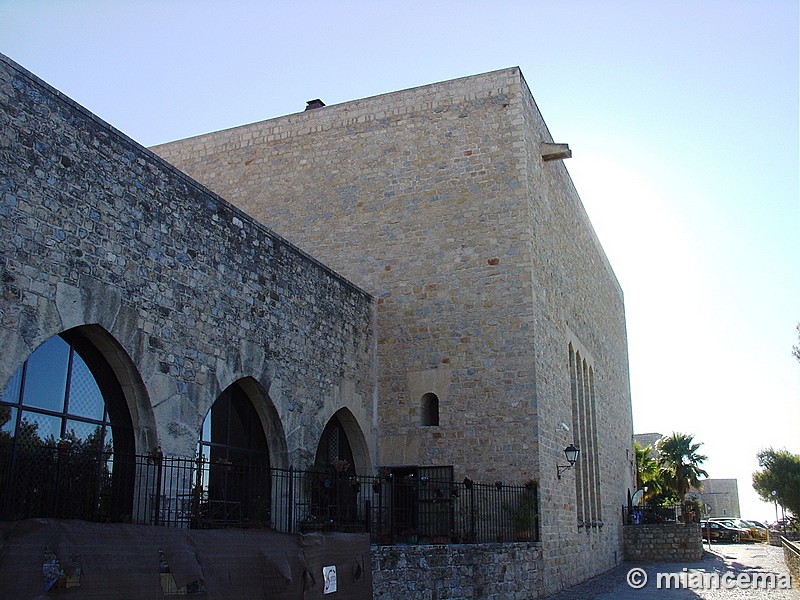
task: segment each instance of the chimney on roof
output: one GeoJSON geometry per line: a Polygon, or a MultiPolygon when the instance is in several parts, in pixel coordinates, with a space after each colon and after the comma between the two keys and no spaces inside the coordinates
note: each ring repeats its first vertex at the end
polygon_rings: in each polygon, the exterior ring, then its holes
{"type": "Polygon", "coordinates": [[[307,101],[307,105],[305,109],[306,111],[321,108],[325,106],[325,104],[322,100],[318,99],[315,99],[307,101]]]}

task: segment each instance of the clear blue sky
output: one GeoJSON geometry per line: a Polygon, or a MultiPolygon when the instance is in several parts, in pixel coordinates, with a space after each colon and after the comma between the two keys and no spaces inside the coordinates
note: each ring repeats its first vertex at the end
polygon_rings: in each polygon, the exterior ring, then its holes
{"type": "Polygon", "coordinates": [[[0,0],[0,50],[139,142],[149,145],[303,110],[306,100],[318,97],[331,104],[511,66],[520,66],[556,141],[569,143],[574,155],[566,163],[626,294],[635,432],[692,433],[710,458],[706,465],[711,477],[738,478],[744,517],[774,519],[774,507],[758,502],[750,484],[757,450],[772,445],[800,454],[800,365],[790,356],[800,315],[800,154],[798,148],[798,4],[796,0],[576,1],[279,1],[0,0]]]}

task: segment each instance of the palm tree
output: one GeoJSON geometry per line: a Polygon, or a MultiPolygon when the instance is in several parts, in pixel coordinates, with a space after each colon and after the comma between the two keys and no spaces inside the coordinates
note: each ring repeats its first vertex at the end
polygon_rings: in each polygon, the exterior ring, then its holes
{"type": "Polygon", "coordinates": [[[659,455],[658,461],[664,485],[677,495],[679,502],[683,502],[687,491],[691,487],[700,488],[699,478],[708,476],[707,472],[699,466],[708,458],[697,452],[702,443],[694,443],[692,435],[674,432],[672,435],[661,438],[656,445],[659,455]]]}
{"type": "Polygon", "coordinates": [[[661,489],[659,466],[658,460],[654,456],[654,452],[650,445],[642,447],[638,441],[634,441],[634,446],[636,466],[636,486],[638,490],[647,490],[643,492],[643,501],[646,503],[660,493],[661,489]]]}

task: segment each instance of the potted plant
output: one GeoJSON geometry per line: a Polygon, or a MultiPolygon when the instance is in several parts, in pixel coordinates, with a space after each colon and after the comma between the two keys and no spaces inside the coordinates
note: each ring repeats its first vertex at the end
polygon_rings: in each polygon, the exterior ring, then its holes
{"type": "Polygon", "coordinates": [[[68,454],[71,448],[71,440],[64,438],[60,438],[57,443],[58,454],[62,456],[68,454]]]}
{"type": "Polygon", "coordinates": [[[351,466],[349,461],[341,459],[336,459],[329,462],[331,466],[337,474],[343,474],[349,471],[351,466]]]}

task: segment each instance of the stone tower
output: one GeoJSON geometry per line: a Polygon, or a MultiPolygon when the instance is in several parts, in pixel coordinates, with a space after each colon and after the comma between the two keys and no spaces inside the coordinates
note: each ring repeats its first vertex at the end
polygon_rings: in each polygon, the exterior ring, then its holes
{"type": "Polygon", "coordinates": [[[536,479],[540,488],[545,589],[556,590],[612,566],[622,558],[619,509],[632,485],[632,425],[623,295],[564,165],[569,149],[554,142],[519,69],[511,68],[303,112],[154,147],[155,152],[376,297],[378,320],[378,366],[377,399],[379,464],[389,466],[452,466],[454,477],[515,483],[536,479]],[[572,442],[581,450],[575,468],[559,473],[556,466],[565,464],[564,448],[572,442]]]}

